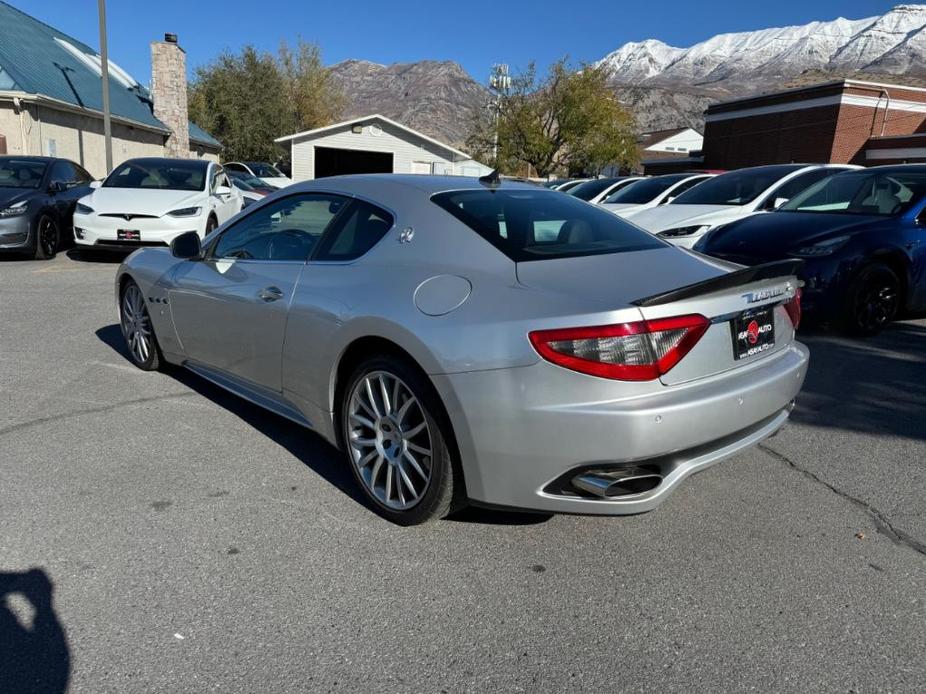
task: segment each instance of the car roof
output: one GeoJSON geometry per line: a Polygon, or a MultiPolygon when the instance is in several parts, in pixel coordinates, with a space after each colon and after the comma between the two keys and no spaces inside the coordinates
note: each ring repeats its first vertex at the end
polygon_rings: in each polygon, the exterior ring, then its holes
{"type": "Polygon", "coordinates": [[[211,162],[207,160],[155,157],[139,157],[125,160],[120,166],[130,162],[135,162],[149,165],[178,163],[187,164],[199,164],[205,167],[209,166],[211,162]]]}
{"type": "MultiPolygon", "coordinates": [[[[428,195],[453,190],[488,190],[489,186],[480,182],[478,178],[463,176],[410,174],[350,174],[352,175],[335,176],[312,180],[296,184],[296,189],[302,188],[307,190],[328,184],[333,188],[347,188],[357,185],[365,188],[374,187],[378,183],[398,185],[420,191],[428,195]]],[[[556,192],[537,185],[504,179],[493,188],[499,190],[521,190],[542,191],[550,193],[556,192]]]]}
{"type": "Polygon", "coordinates": [[[5,160],[28,161],[47,163],[57,161],[59,158],[45,156],[23,155],[8,155],[0,155],[0,160],[5,160]]]}

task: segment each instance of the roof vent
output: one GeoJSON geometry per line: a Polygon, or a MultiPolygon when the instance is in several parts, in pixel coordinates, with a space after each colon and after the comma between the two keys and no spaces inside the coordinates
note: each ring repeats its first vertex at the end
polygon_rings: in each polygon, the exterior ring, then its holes
{"type": "Polygon", "coordinates": [[[173,33],[164,33],[164,41],[168,43],[174,44],[178,44],[178,39],[177,34],[173,33]]]}

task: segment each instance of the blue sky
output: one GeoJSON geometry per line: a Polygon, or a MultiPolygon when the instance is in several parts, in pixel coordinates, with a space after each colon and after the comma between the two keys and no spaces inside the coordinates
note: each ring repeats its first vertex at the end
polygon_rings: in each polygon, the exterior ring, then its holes
{"type": "MultiPolygon", "coordinates": [[[[541,0],[504,0],[493,2],[413,2],[409,0],[357,0],[353,2],[269,0],[107,0],[110,57],[144,84],[150,80],[149,42],[169,31],[179,34],[180,42],[187,52],[189,69],[208,62],[226,49],[236,50],[249,42],[261,49],[275,50],[282,38],[294,43],[298,36],[320,44],[327,64],[354,57],[384,63],[446,58],[461,63],[476,79],[483,81],[492,62],[507,62],[517,69],[533,59],[543,66],[567,54],[574,60],[596,60],[627,41],[656,38],[677,46],[688,46],[718,33],[756,29],[844,17],[855,19],[884,13],[901,0],[777,0],[770,2],[744,2],[740,0],[695,0],[652,2],[620,0],[573,2],[541,0]]],[[[93,46],[98,47],[97,0],[8,0],[12,5],[93,46]]]]}

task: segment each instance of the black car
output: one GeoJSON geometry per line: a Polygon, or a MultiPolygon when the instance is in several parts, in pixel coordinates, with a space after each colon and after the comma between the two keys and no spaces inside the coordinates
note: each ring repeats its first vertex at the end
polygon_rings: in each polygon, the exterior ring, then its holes
{"type": "Polygon", "coordinates": [[[64,241],[73,236],[73,213],[78,200],[91,192],[90,184],[93,179],[81,166],[69,160],[47,157],[23,156],[0,156],[0,251],[27,254],[37,259],[49,259],[55,256],[64,241]]]}
{"type": "Polygon", "coordinates": [[[926,165],[893,165],[839,173],[808,188],[774,212],[759,214],[715,228],[699,241],[694,250],[748,266],[786,258],[804,259],[801,277],[804,281],[802,308],[809,319],[838,324],[853,335],[874,335],[902,313],[926,310],[926,165]]]}

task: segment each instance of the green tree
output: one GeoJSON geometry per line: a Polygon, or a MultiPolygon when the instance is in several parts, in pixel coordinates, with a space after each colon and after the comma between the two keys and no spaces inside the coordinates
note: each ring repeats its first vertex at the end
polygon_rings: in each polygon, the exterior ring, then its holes
{"type": "Polygon", "coordinates": [[[282,152],[273,140],[280,136],[329,124],[339,117],[344,105],[344,96],[333,82],[329,70],[323,66],[318,46],[300,41],[293,50],[283,42],[276,56],[266,52],[259,52],[252,46],[246,46],[238,53],[225,52],[211,63],[196,69],[194,78],[189,88],[189,106],[191,119],[224,143],[224,159],[249,159],[275,161],[282,152]]]}
{"type": "MultiPolygon", "coordinates": [[[[579,172],[596,175],[607,165],[632,166],[637,162],[633,118],[619,103],[608,83],[609,73],[604,66],[583,65],[577,70],[571,69],[565,58],[552,65],[545,76],[539,77],[533,62],[524,72],[513,77],[510,91],[498,96],[497,130],[498,134],[497,158],[494,164],[505,173],[530,173],[544,177],[557,172],[579,172]]],[[[496,124],[496,110],[491,108],[477,116],[466,145],[477,155],[491,162],[496,124]]]]}

